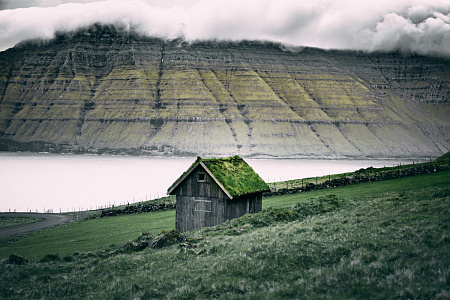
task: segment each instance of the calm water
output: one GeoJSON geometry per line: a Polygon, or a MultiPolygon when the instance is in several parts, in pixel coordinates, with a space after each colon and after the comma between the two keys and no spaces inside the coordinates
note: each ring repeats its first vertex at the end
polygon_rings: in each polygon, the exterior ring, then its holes
{"type": "MultiPolygon", "coordinates": [[[[148,199],[153,199],[165,195],[168,188],[195,160],[195,158],[161,158],[109,156],[72,155],[25,153],[10,153],[0,152],[0,211],[24,211],[43,212],[51,209],[55,212],[75,211],[136,202],[148,199]]],[[[412,162],[400,160],[358,160],[354,161],[336,160],[267,159],[245,159],[266,182],[280,181],[354,171],[361,168],[389,166],[412,162]]]]}

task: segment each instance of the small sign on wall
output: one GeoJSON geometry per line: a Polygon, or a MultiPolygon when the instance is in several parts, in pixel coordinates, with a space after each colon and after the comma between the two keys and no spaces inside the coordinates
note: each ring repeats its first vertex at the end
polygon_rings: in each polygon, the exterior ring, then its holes
{"type": "Polygon", "coordinates": [[[211,212],[211,201],[207,200],[194,200],[194,210],[197,212],[211,212]]]}

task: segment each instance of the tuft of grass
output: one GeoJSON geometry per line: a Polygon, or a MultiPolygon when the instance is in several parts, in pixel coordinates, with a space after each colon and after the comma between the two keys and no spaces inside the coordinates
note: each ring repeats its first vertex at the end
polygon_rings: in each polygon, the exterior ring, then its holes
{"type": "Polygon", "coordinates": [[[57,262],[61,260],[61,257],[57,253],[55,254],[47,254],[39,261],[42,262],[57,262]]]}

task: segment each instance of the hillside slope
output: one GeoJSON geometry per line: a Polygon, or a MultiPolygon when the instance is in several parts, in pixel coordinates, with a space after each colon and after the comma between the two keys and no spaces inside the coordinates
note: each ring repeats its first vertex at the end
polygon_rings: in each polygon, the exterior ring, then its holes
{"type": "Polygon", "coordinates": [[[343,188],[267,198],[262,212],[243,216],[214,227],[203,228],[185,233],[187,240],[173,240],[179,235],[166,231],[159,248],[140,248],[143,244],[151,242],[161,230],[173,228],[175,212],[165,211],[86,220],[20,237],[4,239],[0,245],[0,294],[5,299],[84,299],[89,298],[102,299],[114,297],[120,299],[388,299],[448,299],[450,275],[449,236],[450,210],[449,170],[413,177],[359,184],[343,188]],[[23,261],[8,259],[12,253],[29,258],[29,264],[14,265],[23,261]]]}
{"type": "Polygon", "coordinates": [[[329,51],[307,48],[295,53],[275,44],[255,42],[201,42],[189,44],[180,40],[168,41],[119,32],[110,27],[96,26],[76,33],[58,35],[53,41],[26,43],[0,53],[0,150],[149,154],[154,155],[186,155],[221,156],[238,154],[244,156],[319,157],[419,157],[438,156],[450,150],[450,60],[398,54],[329,51]]]}

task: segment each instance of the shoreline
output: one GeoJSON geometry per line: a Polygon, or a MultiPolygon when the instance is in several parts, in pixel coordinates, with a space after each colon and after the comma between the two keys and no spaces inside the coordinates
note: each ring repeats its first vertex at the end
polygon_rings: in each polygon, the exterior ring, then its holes
{"type": "MultiPolygon", "coordinates": [[[[371,160],[375,161],[392,160],[397,160],[429,162],[441,156],[399,156],[381,157],[359,156],[309,156],[305,155],[291,156],[280,156],[258,155],[243,155],[235,154],[245,159],[266,160],[313,160],[336,161],[358,161],[371,160]]],[[[102,153],[80,152],[76,153],[72,152],[58,152],[36,151],[6,151],[0,150],[0,156],[4,154],[5,156],[18,154],[28,155],[32,156],[33,155],[77,156],[98,157],[117,157],[122,158],[131,157],[135,158],[176,159],[194,159],[199,156],[206,158],[223,158],[229,156],[219,155],[215,156],[209,155],[195,155],[189,156],[167,155],[148,155],[144,153],[134,154],[121,153],[117,154],[113,153],[102,153]]]]}

